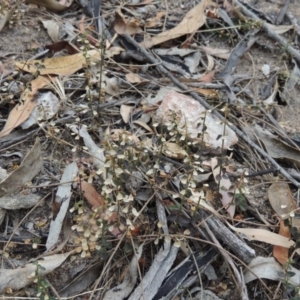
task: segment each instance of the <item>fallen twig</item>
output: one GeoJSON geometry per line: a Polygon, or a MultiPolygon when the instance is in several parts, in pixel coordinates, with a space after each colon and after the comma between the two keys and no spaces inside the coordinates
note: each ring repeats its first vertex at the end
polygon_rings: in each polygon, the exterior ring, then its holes
{"type": "Polygon", "coordinates": [[[206,231],[207,231],[211,238],[214,243],[218,246],[220,251],[224,258],[228,263],[231,267],[237,281],[237,284],[239,288],[241,297],[242,300],[248,300],[247,288],[246,287],[245,282],[243,282],[242,278],[243,278],[241,274],[238,272],[237,268],[234,263],[232,258],[231,257],[226,251],[222,250],[222,247],[219,242],[214,235],[207,224],[204,221],[204,226],[206,231]]]}
{"type": "Polygon", "coordinates": [[[285,3],[282,8],[278,16],[277,17],[276,24],[281,24],[283,20],[285,15],[286,15],[290,2],[290,0],[286,0],[285,3]]]}
{"type": "Polygon", "coordinates": [[[255,251],[233,233],[216,217],[212,215],[209,216],[204,210],[200,210],[196,213],[199,214],[204,223],[208,225],[218,239],[223,241],[235,254],[239,258],[247,263],[249,263],[252,259],[256,257],[255,251]]]}

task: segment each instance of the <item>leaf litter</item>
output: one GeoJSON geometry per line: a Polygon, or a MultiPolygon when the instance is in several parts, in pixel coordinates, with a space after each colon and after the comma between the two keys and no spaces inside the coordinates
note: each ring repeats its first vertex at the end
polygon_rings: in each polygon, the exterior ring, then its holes
{"type": "Polygon", "coordinates": [[[177,296],[213,297],[217,299],[253,299],[265,295],[261,299],[297,297],[299,283],[299,223],[298,219],[299,157],[299,72],[300,54],[298,50],[300,5],[295,3],[274,2],[272,8],[264,1],[254,4],[250,1],[187,1],[183,4],[176,1],[130,1],[122,6],[113,0],[101,4],[97,1],[43,1],[4,1],[0,14],[0,29],[3,40],[0,50],[0,102],[1,108],[0,157],[1,177],[0,188],[2,263],[0,272],[1,292],[5,297],[24,296],[28,298],[55,299],[66,297],[96,299],[170,299],[177,296]],[[212,269],[216,277],[205,276],[212,269]],[[260,278],[268,279],[268,287],[260,278]],[[228,267],[221,268],[223,261],[228,267]]]}

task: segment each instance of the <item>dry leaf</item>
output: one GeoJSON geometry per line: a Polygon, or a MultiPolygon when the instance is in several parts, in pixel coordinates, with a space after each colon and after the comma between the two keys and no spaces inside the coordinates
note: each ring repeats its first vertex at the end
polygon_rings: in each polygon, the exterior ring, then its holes
{"type": "Polygon", "coordinates": [[[200,78],[199,79],[200,82],[211,83],[213,80],[215,73],[215,71],[212,71],[208,72],[208,73],[204,75],[200,78]]]}
{"type": "MultiPolygon", "coordinates": [[[[297,208],[288,184],[285,182],[275,182],[269,187],[268,191],[268,195],[269,201],[272,207],[280,220],[280,226],[279,235],[286,237],[290,239],[291,238],[290,229],[289,227],[284,225],[283,219],[291,218],[291,222],[292,226],[295,227],[300,228],[300,224],[299,219],[293,216],[291,217],[291,212],[295,211],[297,208]]],[[[274,246],[273,252],[273,256],[284,266],[288,260],[288,248],[280,246],[274,246]]]]}
{"type": "Polygon", "coordinates": [[[195,90],[197,91],[197,92],[205,96],[210,97],[214,97],[218,94],[217,93],[215,90],[211,89],[204,89],[200,88],[195,90]]]}
{"type": "Polygon", "coordinates": [[[55,43],[59,41],[59,26],[58,22],[57,22],[53,20],[43,20],[42,22],[44,27],[46,28],[49,35],[53,42],[55,43]]]}
{"type": "Polygon", "coordinates": [[[7,69],[6,68],[2,62],[0,60],[0,72],[1,78],[2,78],[9,74],[10,72],[11,74],[11,71],[7,69]]]}
{"type": "Polygon", "coordinates": [[[140,142],[139,138],[135,135],[128,131],[126,131],[122,129],[113,129],[112,131],[111,129],[111,134],[110,138],[114,141],[118,141],[125,138],[126,140],[135,142],[137,144],[141,143],[140,142]]]}
{"type": "Polygon", "coordinates": [[[56,12],[62,11],[66,9],[72,4],[73,0],[59,0],[61,1],[53,0],[42,0],[44,1],[38,0],[26,0],[25,2],[27,3],[34,4],[45,7],[50,10],[56,12]]]}
{"type": "Polygon", "coordinates": [[[88,63],[94,62],[98,62],[100,59],[100,52],[97,50],[91,50],[86,53],[80,53],[72,55],[57,57],[49,58],[42,60],[32,60],[25,62],[16,62],[15,66],[21,70],[34,74],[38,71],[41,75],[52,74],[63,76],[68,76],[83,68],[87,66],[88,63]]]}
{"type": "Polygon", "coordinates": [[[208,71],[212,71],[214,67],[214,60],[212,56],[207,54],[207,58],[208,62],[206,69],[208,71]]]}
{"type": "Polygon", "coordinates": [[[18,1],[16,4],[9,9],[9,4],[6,8],[4,4],[5,3],[1,3],[1,7],[3,5],[0,10],[0,32],[4,27],[7,22],[8,22],[15,10],[18,4],[18,1]]]}
{"type": "Polygon", "coordinates": [[[266,243],[290,248],[291,247],[295,244],[294,241],[275,233],[263,229],[243,228],[232,227],[228,222],[227,224],[232,230],[241,234],[245,236],[247,239],[252,240],[260,241],[266,243]]]}
{"type": "Polygon", "coordinates": [[[292,29],[294,29],[294,25],[276,25],[268,24],[268,27],[276,33],[278,34],[282,34],[292,29]]]}
{"type": "Polygon", "coordinates": [[[288,183],[284,182],[275,182],[269,187],[268,191],[268,195],[269,201],[273,209],[276,213],[278,217],[282,220],[290,217],[290,213],[296,210],[298,208],[297,207],[294,201],[293,196],[289,187],[288,183]]]}
{"type": "Polygon", "coordinates": [[[123,53],[124,49],[120,47],[116,46],[112,47],[111,47],[105,51],[105,56],[106,58],[110,58],[116,55],[119,55],[122,51],[123,53]]]}
{"type": "Polygon", "coordinates": [[[252,281],[257,279],[262,278],[273,280],[280,280],[280,276],[279,274],[284,272],[284,271],[281,265],[272,257],[262,257],[258,256],[253,259],[248,266],[245,271],[244,278],[246,284],[252,281]]]}
{"type": "Polygon", "coordinates": [[[153,130],[144,122],[139,120],[134,121],[133,123],[138,125],[142,127],[151,133],[154,134],[153,130]]]}
{"type": "Polygon", "coordinates": [[[120,113],[124,122],[127,123],[128,123],[131,115],[131,113],[134,108],[133,106],[125,105],[121,105],[120,109],[120,113]]]}
{"type": "MultiPolygon", "coordinates": [[[[4,180],[0,184],[0,198],[7,194],[9,194],[19,189],[27,182],[31,181],[33,177],[37,175],[37,174],[41,169],[43,165],[43,160],[41,154],[41,148],[39,139],[37,139],[35,144],[33,147],[25,157],[20,166],[14,171],[4,180]]],[[[0,200],[0,207],[1,205],[1,198],[0,200]]]]}
{"type": "Polygon", "coordinates": [[[192,34],[197,30],[204,24],[206,20],[206,16],[204,11],[210,0],[203,0],[188,12],[180,23],[175,27],[170,30],[165,31],[160,33],[153,37],[141,43],[142,46],[150,48],[155,45],[160,44],[166,41],[180,37],[187,34],[192,34]]]}
{"type": "Polygon", "coordinates": [[[49,232],[46,244],[47,251],[51,250],[58,242],[66,215],[69,209],[69,205],[72,192],[72,183],[78,171],[76,162],[73,162],[67,165],[61,178],[60,184],[55,197],[55,201],[60,204],[60,208],[57,214],[56,218],[51,221],[50,226],[49,232]]]}
{"type": "Polygon", "coordinates": [[[116,14],[114,24],[114,30],[119,34],[127,34],[132,35],[143,32],[142,31],[142,30],[139,23],[140,23],[137,19],[131,20],[126,20],[125,16],[122,13],[120,9],[116,12],[116,14]]]}
{"type": "Polygon", "coordinates": [[[166,12],[158,12],[156,16],[153,18],[147,20],[146,23],[146,28],[151,28],[159,26],[161,23],[161,18],[165,16],[166,14],[166,12]]]}
{"type": "MultiPolygon", "coordinates": [[[[289,257],[289,248],[284,247],[275,245],[273,249],[273,255],[276,260],[284,266],[285,266],[288,261],[289,257]]],[[[291,238],[291,236],[289,226],[286,226],[284,225],[284,221],[280,220],[280,229],[278,234],[289,239],[291,238]]]]}
{"type": "MultiPolygon", "coordinates": [[[[259,278],[263,278],[278,281],[282,281],[286,279],[285,275],[287,271],[272,257],[262,257],[258,256],[253,259],[245,270],[244,277],[244,281],[246,284],[254,280],[259,278]]],[[[295,274],[288,277],[288,283],[294,286],[299,286],[300,282],[300,271],[290,265],[289,266],[288,271],[295,274]]]]}
{"type": "Polygon", "coordinates": [[[185,57],[189,55],[198,51],[199,50],[193,49],[183,48],[173,47],[171,48],[163,48],[153,49],[153,52],[159,55],[168,56],[176,56],[185,57]]]}
{"type": "Polygon", "coordinates": [[[105,202],[104,198],[99,194],[91,184],[83,180],[81,181],[80,182],[81,190],[83,193],[83,195],[86,199],[91,205],[93,209],[94,209],[100,206],[103,206],[105,202]]]}
{"type": "Polygon", "coordinates": [[[207,53],[206,54],[210,55],[223,59],[227,60],[229,58],[231,51],[227,49],[211,48],[213,47],[206,46],[202,46],[199,48],[203,50],[207,53]]]}
{"type": "Polygon", "coordinates": [[[100,260],[99,261],[86,268],[79,274],[75,275],[77,276],[61,290],[59,292],[61,299],[66,299],[73,295],[75,295],[85,291],[90,286],[96,281],[103,268],[103,262],[104,261],[100,260]]]}
{"type": "Polygon", "coordinates": [[[21,124],[26,121],[31,114],[36,104],[34,100],[34,96],[37,91],[42,88],[50,84],[50,80],[43,76],[39,76],[39,77],[32,81],[30,87],[25,90],[21,96],[20,102],[13,108],[9,115],[4,127],[0,133],[0,138],[10,133],[13,129],[21,124]]]}
{"type": "Polygon", "coordinates": [[[199,65],[200,59],[201,59],[201,55],[200,51],[196,51],[184,57],[184,63],[188,68],[190,73],[192,74],[196,72],[199,65]]]}
{"type": "Polygon", "coordinates": [[[47,91],[49,92],[41,93],[35,101],[35,107],[32,112],[28,119],[20,125],[22,129],[26,129],[37,123],[37,121],[42,120],[48,120],[54,117],[54,116],[58,111],[60,107],[60,103],[58,98],[51,91],[47,91]]]}
{"type": "Polygon", "coordinates": [[[114,96],[118,95],[120,92],[120,86],[118,78],[114,77],[109,78],[104,75],[102,75],[102,82],[101,86],[103,90],[105,90],[106,93],[111,95],[114,96]]]}
{"type": "Polygon", "coordinates": [[[15,290],[18,290],[33,282],[36,276],[32,276],[37,269],[38,265],[40,266],[39,271],[39,276],[44,276],[50,273],[64,262],[72,252],[72,251],[66,253],[47,256],[35,262],[27,264],[24,266],[14,269],[0,269],[0,293],[4,294],[9,287],[15,290]]]}
{"type": "Polygon", "coordinates": [[[143,81],[143,80],[139,75],[131,73],[127,73],[129,74],[126,74],[126,78],[128,82],[133,83],[139,83],[143,81]]]}
{"type": "Polygon", "coordinates": [[[165,142],[163,146],[163,153],[168,157],[174,158],[177,159],[182,159],[188,156],[187,152],[181,147],[178,144],[170,142],[165,142]]]}

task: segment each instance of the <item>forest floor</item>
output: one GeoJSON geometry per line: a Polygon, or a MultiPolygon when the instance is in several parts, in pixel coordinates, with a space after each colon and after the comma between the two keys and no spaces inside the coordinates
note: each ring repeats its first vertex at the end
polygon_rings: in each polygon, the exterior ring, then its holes
{"type": "Polygon", "coordinates": [[[231,1],[227,0],[156,0],[102,1],[101,5],[95,0],[44,0],[42,7],[37,0],[4,0],[0,10],[0,239],[1,246],[0,293],[3,299],[156,299],[300,299],[300,216],[298,212],[300,180],[300,2],[296,0],[231,1]]]}

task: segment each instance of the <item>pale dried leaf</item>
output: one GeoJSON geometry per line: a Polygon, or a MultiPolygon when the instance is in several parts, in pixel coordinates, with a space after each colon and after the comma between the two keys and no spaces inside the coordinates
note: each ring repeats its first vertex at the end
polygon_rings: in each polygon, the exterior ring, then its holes
{"type": "Polygon", "coordinates": [[[111,95],[114,96],[118,95],[120,92],[120,88],[118,79],[115,77],[113,77],[109,78],[104,75],[103,74],[102,87],[106,93],[111,95]]]}
{"type": "Polygon", "coordinates": [[[3,29],[6,24],[10,19],[12,15],[13,14],[16,7],[16,5],[15,5],[9,10],[8,6],[7,8],[3,8],[0,12],[0,32],[3,29]]]}
{"type": "Polygon", "coordinates": [[[207,54],[213,56],[223,59],[227,60],[230,56],[231,51],[228,49],[224,49],[214,48],[207,46],[201,46],[200,49],[204,50],[207,54]]]}
{"type": "Polygon", "coordinates": [[[3,294],[5,293],[7,288],[10,288],[14,290],[18,290],[33,282],[35,278],[31,275],[37,270],[37,264],[42,267],[39,270],[39,275],[44,276],[50,273],[64,262],[73,251],[65,253],[47,256],[41,259],[36,262],[27,264],[23,267],[18,268],[14,269],[0,269],[0,293],[3,294]]]}
{"type": "Polygon", "coordinates": [[[120,47],[116,46],[115,47],[111,47],[105,51],[105,57],[110,58],[116,55],[119,55],[122,51],[123,53],[124,49],[120,47]]]}
{"type": "Polygon", "coordinates": [[[124,122],[127,123],[128,123],[130,119],[131,113],[132,112],[134,108],[133,106],[125,105],[121,105],[120,109],[120,113],[124,122]]]}
{"type": "Polygon", "coordinates": [[[61,1],[53,0],[42,0],[44,1],[38,0],[25,0],[26,3],[34,4],[45,7],[46,8],[52,11],[57,12],[62,11],[68,8],[73,2],[73,0],[59,0],[61,1]]]}
{"type": "Polygon", "coordinates": [[[197,30],[204,24],[206,20],[206,16],[204,12],[205,8],[210,2],[210,0],[203,0],[197,5],[188,12],[180,23],[176,26],[170,30],[165,31],[160,33],[148,40],[141,43],[142,46],[150,48],[155,45],[160,44],[166,41],[180,37],[187,34],[192,34],[197,30]]]}
{"type": "MultiPolygon", "coordinates": [[[[294,201],[293,196],[289,187],[288,183],[284,182],[275,182],[269,187],[268,192],[268,194],[269,202],[279,218],[284,219],[289,218],[291,212],[297,209],[297,207],[294,201]]],[[[294,227],[294,223],[293,221],[293,225],[294,227]]]]}
{"type": "MultiPolygon", "coordinates": [[[[25,157],[23,161],[19,167],[8,176],[5,180],[0,183],[0,197],[3,197],[4,195],[8,195],[17,190],[23,187],[24,183],[31,181],[34,176],[36,176],[41,169],[43,165],[43,159],[41,155],[41,147],[39,139],[37,139],[35,144],[33,147],[25,157]]],[[[7,203],[1,203],[5,199],[0,198],[0,208],[7,203]]]]}
{"type": "Polygon", "coordinates": [[[0,209],[0,224],[1,226],[3,222],[6,215],[6,210],[1,208],[0,209]]]}
{"type": "Polygon", "coordinates": [[[161,23],[162,16],[163,18],[166,14],[166,12],[158,12],[156,16],[147,20],[146,23],[145,27],[147,28],[151,28],[156,27],[160,25],[161,25],[162,21],[161,23]]]}
{"type": "MultiPolygon", "coordinates": [[[[283,275],[284,277],[285,272],[284,268],[272,257],[262,257],[258,256],[252,260],[245,271],[244,276],[244,280],[246,284],[256,279],[260,278],[271,279],[269,280],[279,281],[284,280],[283,275]]],[[[300,284],[300,271],[291,266],[290,265],[288,271],[296,274],[293,276],[289,277],[289,284],[296,286],[300,284]]]]}
{"type": "Polygon", "coordinates": [[[188,154],[187,153],[182,147],[175,143],[169,142],[165,142],[163,146],[163,153],[168,157],[174,158],[177,159],[182,159],[186,157],[187,157],[188,154]]]}
{"type": "Polygon", "coordinates": [[[59,41],[59,26],[58,22],[57,22],[53,20],[42,20],[43,25],[47,30],[48,33],[50,37],[54,43],[59,41]]]}
{"type": "Polygon", "coordinates": [[[140,120],[137,120],[133,122],[133,123],[138,125],[142,127],[151,133],[154,134],[153,130],[144,122],[140,120]]]}
{"type": "Polygon", "coordinates": [[[271,205],[278,217],[282,220],[289,218],[293,227],[296,227],[300,231],[300,220],[298,216],[294,213],[297,209],[297,207],[290,189],[288,183],[284,182],[275,182],[269,187],[268,192],[268,198],[271,205]]]}
{"type": "Polygon", "coordinates": [[[197,91],[197,92],[207,97],[213,97],[217,95],[216,91],[215,91],[212,89],[204,89],[200,88],[195,90],[197,91]]]}
{"type": "Polygon", "coordinates": [[[211,71],[201,77],[199,79],[200,82],[211,83],[213,80],[215,73],[215,71],[211,71]]]}
{"type": "Polygon", "coordinates": [[[276,33],[278,34],[282,34],[294,28],[294,25],[278,25],[268,24],[268,27],[276,33]]]}
{"type": "Polygon", "coordinates": [[[22,129],[26,129],[37,123],[38,121],[43,120],[47,120],[53,118],[56,113],[58,112],[59,108],[59,99],[53,93],[49,91],[50,92],[43,93],[39,95],[35,102],[35,106],[31,114],[27,120],[20,125],[22,129]]]}
{"type": "Polygon", "coordinates": [[[289,248],[293,246],[295,242],[285,237],[279,235],[275,233],[262,229],[244,228],[240,228],[234,227],[227,223],[228,226],[234,231],[241,234],[245,237],[250,240],[254,240],[259,241],[270,244],[289,248]]]}
{"type": "Polygon", "coordinates": [[[127,81],[131,83],[142,83],[140,82],[144,81],[139,75],[132,73],[127,73],[126,76],[127,81]]]}
{"type": "Polygon", "coordinates": [[[208,63],[206,69],[208,71],[212,71],[214,68],[214,60],[212,56],[207,54],[208,63]]]}
{"type": "Polygon", "coordinates": [[[127,20],[121,11],[121,9],[118,9],[118,11],[116,13],[114,24],[114,30],[119,34],[126,34],[133,35],[139,33],[140,33],[144,30],[141,29],[139,22],[140,23],[138,19],[131,19],[127,20]]]}
{"type": "Polygon", "coordinates": [[[188,70],[192,73],[195,73],[199,64],[201,56],[200,50],[185,57],[184,60],[185,65],[190,69],[188,70]]]}
{"type": "Polygon", "coordinates": [[[47,251],[51,250],[55,245],[58,241],[59,237],[66,214],[69,208],[69,204],[72,193],[71,185],[76,175],[78,170],[76,162],[73,162],[66,167],[61,179],[56,195],[55,201],[60,204],[60,209],[55,219],[51,221],[50,226],[48,238],[46,243],[46,247],[47,251]]]}
{"type": "Polygon", "coordinates": [[[134,134],[128,131],[126,131],[122,129],[113,129],[115,130],[111,130],[111,134],[110,138],[115,141],[118,141],[124,137],[128,140],[131,141],[136,142],[134,143],[139,144],[140,142],[139,138],[134,134]]]}
{"type": "Polygon", "coordinates": [[[21,70],[34,74],[38,71],[41,75],[52,74],[64,76],[68,76],[71,75],[77,71],[87,66],[89,59],[89,63],[95,63],[99,62],[101,58],[100,59],[101,53],[97,50],[90,50],[85,53],[78,53],[73,55],[63,56],[57,57],[47,58],[43,60],[32,60],[24,62],[16,62],[15,66],[21,70]]]}
{"type": "Polygon", "coordinates": [[[36,105],[36,101],[33,101],[34,96],[38,90],[50,84],[50,80],[43,76],[39,76],[39,77],[35,79],[31,82],[31,86],[22,93],[20,101],[11,111],[4,127],[0,133],[0,138],[10,133],[13,129],[21,124],[28,119],[33,110],[36,105]]]}
{"type": "Polygon", "coordinates": [[[6,68],[2,62],[0,60],[0,73],[3,77],[9,74],[10,73],[12,72],[8,69],[6,69],[6,68]]]}

